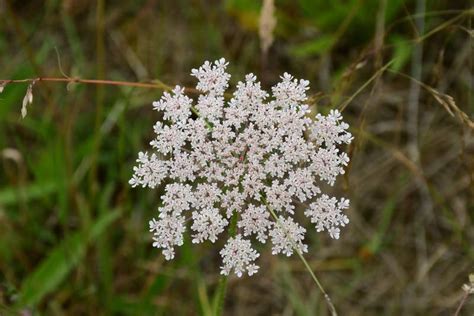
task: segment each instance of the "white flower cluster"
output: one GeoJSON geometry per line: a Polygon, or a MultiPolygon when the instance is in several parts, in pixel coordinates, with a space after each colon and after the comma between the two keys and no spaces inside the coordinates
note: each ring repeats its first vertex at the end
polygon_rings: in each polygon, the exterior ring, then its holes
{"type": "Polygon", "coordinates": [[[314,120],[307,117],[309,107],[305,104],[309,81],[296,79],[286,73],[281,77],[282,81],[272,88],[272,97],[263,89],[254,74],[247,74],[244,82],[239,82],[231,99],[227,101],[224,96],[230,77],[226,70],[228,64],[223,58],[213,63],[206,62],[198,69],[192,69],[192,75],[198,79],[197,89],[202,92],[193,108],[193,99],[184,95],[184,89],[178,86],[170,93],[165,93],[160,101],[154,102],[154,108],[163,113],[163,122],[157,122],[154,127],[156,138],[150,142],[154,153],[140,152],[130,183],[133,187],[139,186],[153,188],[166,181],[163,205],[159,210],[159,217],[150,221],[150,230],[154,235],[154,247],[161,248],[166,259],[173,259],[176,246],[182,245],[187,220],[191,220],[192,243],[200,243],[209,239],[213,244],[232,222],[236,222],[237,235],[230,237],[220,253],[223,259],[221,273],[227,275],[232,271],[239,277],[245,272],[252,276],[259,268],[254,262],[260,256],[252,246],[252,237],[264,244],[270,236],[273,254],[282,253],[290,257],[294,251],[307,252],[307,246],[303,241],[306,230],[294,221],[295,203],[309,203],[304,214],[314,223],[317,231],[327,231],[332,238],[339,239],[340,227],[348,224],[349,218],[341,212],[349,207],[348,199],[338,200],[321,193],[318,183],[323,182],[333,185],[337,176],[343,172],[350,159],[338,146],[351,143],[352,137],[338,110],[331,111],[327,116],[318,114],[314,120]],[[279,215],[276,222],[271,211],[279,215]]]}

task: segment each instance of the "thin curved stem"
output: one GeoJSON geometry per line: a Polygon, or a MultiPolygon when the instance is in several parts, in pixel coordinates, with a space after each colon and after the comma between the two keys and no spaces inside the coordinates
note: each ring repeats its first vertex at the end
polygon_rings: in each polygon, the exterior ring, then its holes
{"type": "Polygon", "coordinates": [[[468,297],[469,293],[467,292],[466,291],[462,298],[459,305],[458,306],[455,312],[454,316],[459,316],[460,312],[468,297]]]}
{"type": "MultiPolygon", "coordinates": [[[[62,82],[67,83],[67,86],[74,84],[80,83],[85,84],[100,85],[123,86],[143,88],[159,89],[166,91],[171,91],[172,87],[158,80],[151,82],[140,82],[118,81],[113,80],[91,79],[86,79],[67,77],[43,77],[20,79],[8,79],[0,80],[0,94],[8,84],[12,84],[29,83],[30,87],[34,84],[38,82],[62,82]]],[[[185,92],[193,94],[202,94],[199,90],[192,88],[185,87],[185,92]]],[[[191,111],[198,116],[200,116],[199,112],[192,105],[191,111]]],[[[212,128],[209,122],[205,121],[208,128],[212,128]]],[[[26,110],[24,115],[22,114],[23,118],[26,114],[26,110]]]]}
{"type": "MultiPolygon", "coordinates": [[[[314,273],[309,264],[301,252],[296,245],[293,239],[289,236],[288,236],[293,248],[299,257],[310,274],[312,278],[320,290],[323,295],[325,299],[332,316],[337,316],[337,312],[333,303],[330,297],[325,290],[317,277],[314,273]]],[[[262,203],[264,203],[274,219],[282,230],[287,231],[283,226],[272,208],[268,204],[265,199],[262,203]]]]}
{"type": "MultiPolygon", "coordinates": [[[[89,79],[85,79],[69,77],[38,77],[36,78],[17,79],[13,80],[9,79],[4,80],[0,80],[0,84],[5,85],[13,83],[20,83],[43,82],[62,82],[70,84],[74,84],[78,83],[87,84],[103,85],[122,86],[158,89],[167,91],[172,89],[172,87],[162,82],[157,80],[152,82],[141,82],[119,81],[111,80],[89,79]]],[[[197,89],[185,87],[185,91],[189,93],[200,93],[197,89]]]]}

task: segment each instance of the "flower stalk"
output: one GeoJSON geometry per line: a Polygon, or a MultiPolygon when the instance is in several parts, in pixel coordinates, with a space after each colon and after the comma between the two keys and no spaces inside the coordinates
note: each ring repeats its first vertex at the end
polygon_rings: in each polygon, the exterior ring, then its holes
{"type": "MultiPolygon", "coordinates": [[[[219,281],[217,289],[214,298],[214,307],[215,315],[222,315],[224,310],[225,302],[225,298],[227,290],[228,280],[228,275],[220,275],[219,281]]],[[[234,213],[232,217],[231,222],[229,228],[229,235],[235,237],[236,233],[238,214],[234,213]]]]}

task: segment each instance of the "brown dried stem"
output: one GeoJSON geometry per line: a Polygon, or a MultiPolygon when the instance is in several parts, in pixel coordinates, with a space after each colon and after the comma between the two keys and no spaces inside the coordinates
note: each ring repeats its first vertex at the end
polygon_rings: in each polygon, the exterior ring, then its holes
{"type": "MultiPolygon", "coordinates": [[[[120,81],[110,80],[88,79],[75,78],[47,77],[36,77],[38,78],[17,79],[13,80],[9,79],[5,80],[0,80],[0,85],[5,85],[13,83],[52,82],[63,82],[68,84],[74,84],[78,83],[87,84],[103,85],[122,86],[135,87],[144,88],[159,89],[167,91],[172,90],[172,87],[158,80],[150,82],[138,82],[120,81]]],[[[189,93],[200,93],[197,89],[185,87],[185,91],[189,93]]]]}

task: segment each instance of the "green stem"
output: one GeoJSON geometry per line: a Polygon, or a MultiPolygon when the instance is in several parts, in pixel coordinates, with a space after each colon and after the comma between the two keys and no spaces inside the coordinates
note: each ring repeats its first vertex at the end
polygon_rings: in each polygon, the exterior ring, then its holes
{"type": "Polygon", "coordinates": [[[222,275],[219,280],[218,288],[217,288],[214,300],[215,311],[214,315],[222,315],[223,310],[225,301],[225,297],[227,288],[228,278],[226,275],[222,275]]]}
{"type": "MultiPolygon", "coordinates": [[[[218,286],[214,298],[214,315],[222,315],[225,301],[226,289],[227,291],[228,276],[226,275],[221,275],[218,286]]],[[[236,229],[238,216],[237,212],[234,212],[233,217],[232,215],[231,222],[229,228],[229,235],[233,237],[236,233],[236,229]]]]}
{"type": "MultiPolygon", "coordinates": [[[[95,125],[95,135],[91,157],[90,185],[92,200],[94,202],[99,189],[98,180],[98,163],[99,153],[102,142],[102,138],[99,132],[103,119],[104,103],[104,87],[101,85],[96,85],[96,102],[95,125]]],[[[96,17],[96,52],[97,74],[97,79],[102,81],[105,77],[105,44],[104,40],[105,20],[105,0],[97,0],[96,17]]]]}
{"type": "MultiPolygon", "coordinates": [[[[322,293],[325,299],[330,311],[332,316],[337,316],[337,313],[335,307],[332,302],[329,296],[316,276],[312,270],[309,264],[301,252],[296,245],[295,241],[288,235],[288,236],[293,248],[299,257],[310,274],[312,278],[322,293]]],[[[277,216],[273,210],[263,198],[263,203],[264,203],[274,219],[282,230],[286,232],[286,230],[281,223],[277,216]]]]}

